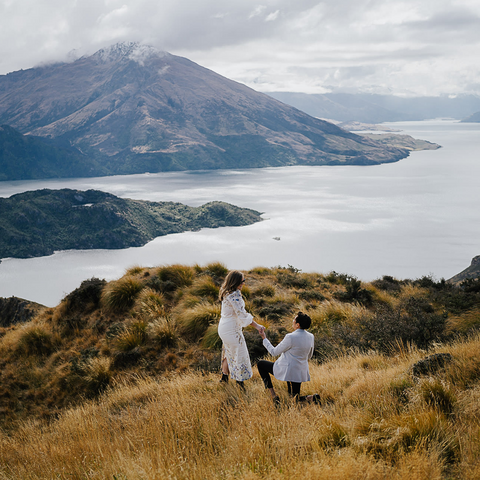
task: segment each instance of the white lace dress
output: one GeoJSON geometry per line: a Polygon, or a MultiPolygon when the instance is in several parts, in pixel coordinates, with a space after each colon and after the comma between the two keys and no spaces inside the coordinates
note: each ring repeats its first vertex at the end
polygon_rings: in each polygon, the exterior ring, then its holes
{"type": "Polygon", "coordinates": [[[221,316],[218,327],[218,333],[223,343],[222,352],[222,360],[226,357],[230,374],[233,380],[242,381],[251,378],[253,374],[249,355],[242,329],[252,323],[253,316],[245,311],[245,303],[239,290],[236,291],[226,296],[222,301],[221,316]]]}

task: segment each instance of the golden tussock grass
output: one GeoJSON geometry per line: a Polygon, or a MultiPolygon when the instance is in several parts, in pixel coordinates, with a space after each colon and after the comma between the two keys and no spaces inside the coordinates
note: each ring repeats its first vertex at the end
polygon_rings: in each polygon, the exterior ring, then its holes
{"type": "MultiPolygon", "coordinates": [[[[244,394],[233,382],[226,385],[219,384],[217,375],[190,372],[183,375],[176,373],[157,379],[138,376],[118,382],[99,399],[65,411],[55,422],[26,421],[12,434],[0,434],[0,478],[16,479],[119,478],[131,480],[170,479],[311,479],[378,479],[419,480],[474,479],[479,470],[480,436],[480,390],[478,381],[467,389],[455,382],[455,363],[432,379],[405,382],[406,396],[398,395],[400,379],[407,379],[409,369],[421,353],[412,351],[412,355],[387,357],[375,354],[340,357],[320,365],[311,363],[312,381],[302,386],[302,394],[318,392],[323,400],[323,406],[311,404],[300,406],[288,399],[284,382],[274,382],[283,404],[275,408],[256,371],[244,394]],[[425,385],[440,384],[452,394],[452,410],[446,412],[425,394],[425,385]]],[[[467,341],[454,343],[447,350],[455,357],[471,357],[480,349],[480,336],[467,341]]]]}

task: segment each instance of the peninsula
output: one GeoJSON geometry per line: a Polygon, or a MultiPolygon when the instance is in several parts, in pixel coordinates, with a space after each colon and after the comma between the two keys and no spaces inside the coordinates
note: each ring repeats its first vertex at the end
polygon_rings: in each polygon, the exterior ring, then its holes
{"type": "Polygon", "coordinates": [[[199,207],[191,207],[180,203],[168,202],[153,202],[120,198],[105,192],[94,190],[82,191],[69,189],[55,190],[43,189],[14,195],[9,198],[0,198],[0,258],[14,257],[25,258],[50,255],[59,250],[80,249],[119,249],[136,246],[142,246],[157,236],[216,227],[249,225],[262,220],[260,212],[217,201],[211,202],[199,207]]]}

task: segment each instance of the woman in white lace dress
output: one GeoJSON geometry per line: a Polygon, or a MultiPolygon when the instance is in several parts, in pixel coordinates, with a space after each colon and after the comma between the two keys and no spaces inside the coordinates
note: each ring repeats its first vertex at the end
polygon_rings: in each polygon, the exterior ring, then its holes
{"type": "Polygon", "coordinates": [[[240,291],[245,283],[245,277],[241,272],[233,270],[229,272],[220,288],[219,299],[222,303],[221,310],[221,316],[218,327],[218,333],[223,343],[222,352],[222,377],[221,381],[227,382],[230,375],[242,387],[244,387],[243,381],[249,379],[253,374],[249,355],[244,336],[241,328],[251,325],[255,327],[259,332],[264,332],[264,327],[258,324],[253,320],[253,316],[245,310],[245,304],[240,291]]]}

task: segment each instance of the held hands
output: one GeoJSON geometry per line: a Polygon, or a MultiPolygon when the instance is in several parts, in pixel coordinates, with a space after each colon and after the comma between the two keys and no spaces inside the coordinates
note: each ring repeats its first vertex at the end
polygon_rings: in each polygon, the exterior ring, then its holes
{"type": "Polygon", "coordinates": [[[259,327],[258,332],[262,338],[263,339],[267,338],[266,337],[265,331],[265,327],[261,325],[259,325],[260,329],[259,327]]]}
{"type": "Polygon", "coordinates": [[[255,322],[252,322],[253,326],[254,325],[258,332],[264,340],[266,338],[265,333],[265,327],[262,325],[255,322]]]}

